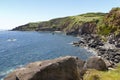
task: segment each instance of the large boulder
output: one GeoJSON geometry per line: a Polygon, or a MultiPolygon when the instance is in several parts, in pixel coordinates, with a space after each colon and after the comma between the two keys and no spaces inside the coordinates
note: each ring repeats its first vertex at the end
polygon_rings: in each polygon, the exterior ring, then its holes
{"type": "Polygon", "coordinates": [[[79,73],[81,72],[84,65],[84,61],[80,60],[76,57],[67,56],[65,57],[61,57],[56,59],[43,61],[36,62],[28,64],[26,67],[18,69],[8,75],[4,80],[81,80],[82,78],[81,74],[79,73]]]}
{"type": "Polygon", "coordinates": [[[86,62],[84,66],[85,69],[93,69],[102,70],[103,71],[108,70],[108,69],[103,59],[99,57],[93,57],[89,58],[86,62]]]}

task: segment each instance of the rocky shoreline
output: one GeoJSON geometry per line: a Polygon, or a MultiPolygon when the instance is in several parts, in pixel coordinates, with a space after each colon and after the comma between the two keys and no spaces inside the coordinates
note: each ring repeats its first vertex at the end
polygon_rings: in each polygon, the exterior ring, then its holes
{"type": "MultiPolygon", "coordinates": [[[[116,40],[112,39],[114,40],[108,39],[106,42],[101,39],[98,35],[92,34],[85,34],[80,36],[81,37],[79,41],[77,42],[73,42],[74,47],[75,46],[76,46],[80,47],[78,46],[86,47],[90,49],[91,49],[97,53],[96,55],[101,57],[102,58],[107,62],[107,66],[109,67],[113,67],[115,65],[120,62],[120,49],[119,51],[120,48],[119,48],[117,43],[116,45],[110,42],[114,41],[116,40]]],[[[118,40],[115,42],[118,43],[118,40]]]]}

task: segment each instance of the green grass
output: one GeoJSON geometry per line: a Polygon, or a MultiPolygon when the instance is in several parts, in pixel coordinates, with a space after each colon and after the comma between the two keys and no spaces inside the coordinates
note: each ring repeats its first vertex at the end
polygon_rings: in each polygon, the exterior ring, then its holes
{"type": "Polygon", "coordinates": [[[96,13],[86,13],[88,14],[84,14],[75,16],[71,16],[70,15],[69,20],[64,21],[67,23],[68,21],[69,25],[68,23],[67,27],[64,28],[64,31],[68,31],[76,29],[82,25],[83,24],[87,22],[95,22],[100,20],[103,16],[104,15],[99,15],[96,13]]]}
{"type": "Polygon", "coordinates": [[[97,20],[101,17],[95,17],[97,16],[93,17],[89,17],[79,16],[75,16],[76,20],[85,22],[89,22],[95,20],[97,20]]]}
{"type": "Polygon", "coordinates": [[[100,71],[92,69],[88,70],[84,76],[84,80],[120,80],[120,65],[119,63],[118,67],[112,70],[106,71],[100,71]]]}

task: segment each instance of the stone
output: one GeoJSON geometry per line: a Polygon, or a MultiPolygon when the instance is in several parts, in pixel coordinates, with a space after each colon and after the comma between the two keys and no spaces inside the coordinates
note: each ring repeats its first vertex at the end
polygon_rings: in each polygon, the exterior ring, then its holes
{"type": "Polygon", "coordinates": [[[73,42],[72,44],[75,46],[79,47],[80,43],[79,45],[79,42],[73,42]]]}
{"type": "Polygon", "coordinates": [[[116,63],[119,63],[119,60],[118,59],[114,59],[115,64],[116,63]]]}
{"type": "Polygon", "coordinates": [[[99,57],[92,57],[90,58],[89,58],[86,62],[84,66],[85,69],[94,69],[104,71],[108,70],[108,69],[103,59],[99,57]]]}
{"type": "Polygon", "coordinates": [[[112,63],[106,59],[103,59],[107,67],[113,67],[112,63]]]}
{"type": "Polygon", "coordinates": [[[39,61],[37,62],[31,63],[24,67],[16,70],[8,75],[4,80],[82,80],[82,77],[80,72],[82,71],[84,65],[84,61],[80,60],[76,57],[68,56],[64,57],[61,57],[56,59],[43,61],[39,61]]]}
{"type": "Polygon", "coordinates": [[[120,48],[120,43],[118,44],[114,45],[119,48],[120,48]]]}
{"type": "Polygon", "coordinates": [[[115,58],[116,59],[120,60],[120,55],[116,55],[115,58]]]}
{"type": "Polygon", "coordinates": [[[97,44],[95,43],[91,43],[87,45],[92,48],[96,48],[97,46],[97,44]]]}

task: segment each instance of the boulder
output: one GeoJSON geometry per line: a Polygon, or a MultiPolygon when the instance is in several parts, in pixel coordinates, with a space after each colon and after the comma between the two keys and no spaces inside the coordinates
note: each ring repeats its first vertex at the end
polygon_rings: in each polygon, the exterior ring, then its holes
{"type": "Polygon", "coordinates": [[[78,42],[73,42],[72,45],[75,45],[73,46],[79,47],[80,43],[78,42]]]}
{"type": "Polygon", "coordinates": [[[112,62],[107,60],[108,59],[103,59],[105,63],[108,68],[110,67],[114,67],[113,66],[112,62]]]}
{"type": "Polygon", "coordinates": [[[80,73],[82,70],[84,65],[84,61],[81,60],[76,57],[68,56],[64,57],[61,57],[56,59],[50,60],[42,61],[31,63],[24,67],[16,70],[8,75],[4,80],[82,80],[82,77],[80,73]]]}
{"type": "Polygon", "coordinates": [[[118,48],[120,48],[120,42],[118,45],[118,42],[115,46],[118,48]]]}
{"type": "Polygon", "coordinates": [[[92,57],[90,58],[86,61],[86,62],[84,66],[85,69],[93,69],[102,70],[103,71],[108,70],[108,69],[104,61],[104,60],[99,57],[92,57]]]}

